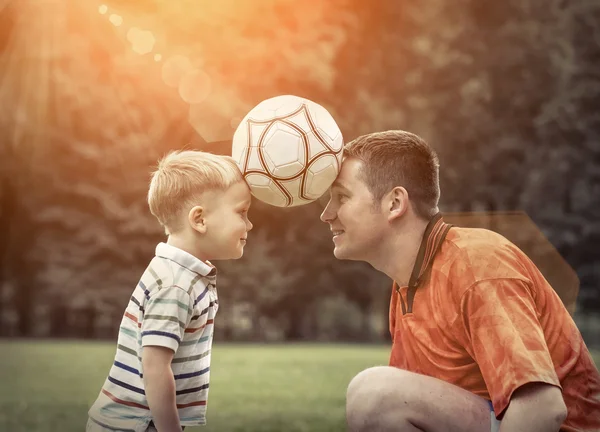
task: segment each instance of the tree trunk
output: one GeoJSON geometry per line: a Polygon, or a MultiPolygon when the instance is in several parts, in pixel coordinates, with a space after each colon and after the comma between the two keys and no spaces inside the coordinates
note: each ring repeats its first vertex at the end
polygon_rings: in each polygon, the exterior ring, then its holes
{"type": "Polygon", "coordinates": [[[301,308],[296,305],[292,305],[288,311],[289,313],[290,321],[285,333],[285,341],[299,341],[304,339],[302,331],[303,318],[304,318],[301,308]]]}

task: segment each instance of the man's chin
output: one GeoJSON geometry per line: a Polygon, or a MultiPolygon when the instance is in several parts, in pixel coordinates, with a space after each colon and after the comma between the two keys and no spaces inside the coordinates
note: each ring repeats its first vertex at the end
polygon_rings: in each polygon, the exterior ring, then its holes
{"type": "Polygon", "coordinates": [[[346,251],[344,251],[344,249],[339,247],[335,247],[333,253],[335,257],[336,258],[340,260],[346,260],[351,259],[353,258],[349,257],[346,251]]]}

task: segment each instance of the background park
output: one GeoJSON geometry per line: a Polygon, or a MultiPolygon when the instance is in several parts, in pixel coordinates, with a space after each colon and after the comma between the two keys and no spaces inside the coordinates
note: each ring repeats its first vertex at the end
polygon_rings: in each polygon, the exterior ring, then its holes
{"type": "MultiPolygon", "coordinates": [[[[309,98],[330,110],[347,141],[367,132],[398,128],[418,133],[435,147],[441,160],[441,209],[451,223],[495,229],[527,251],[567,305],[600,365],[600,123],[597,107],[600,96],[600,3],[582,0],[431,1],[289,0],[0,0],[0,431],[83,431],[88,407],[93,402],[113,360],[116,337],[123,310],[138,279],[164,234],[149,212],[145,199],[149,175],[158,158],[171,149],[194,148],[230,155],[230,140],[241,118],[260,101],[284,93],[309,98]]],[[[217,263],[220,306],[215,333],[207,431],[344,431],[344,395],[349,380],[362,369],[387,362],[390,348],[387,321],[391,281],[364,263],[335,261],[329,228],[318,220],[323,200],[302,207],[281,209],[254,202],[249,216],[254,224],[243,260],[217,263]]]]}

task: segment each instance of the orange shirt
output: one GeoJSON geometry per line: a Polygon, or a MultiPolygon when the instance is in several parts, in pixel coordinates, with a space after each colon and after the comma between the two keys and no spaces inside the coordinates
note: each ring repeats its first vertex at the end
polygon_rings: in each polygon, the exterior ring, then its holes
{"type": "Polygon", "coordinates": [[[398,287],[394,282],[390,307],[390,327],[393,343],[389,365],[444,380],[492,401],[495,413],[500,416],[508,406],[512,393],[525,383],[540,382],[560,386],[569,413],[560,431],[600,431],[600,376],[577,327],[558,296],[536,267],[523,252],[505,238],[489,230],[451,227],[438,215],[430,223],[425,233],[409,286],[398,287]]]}

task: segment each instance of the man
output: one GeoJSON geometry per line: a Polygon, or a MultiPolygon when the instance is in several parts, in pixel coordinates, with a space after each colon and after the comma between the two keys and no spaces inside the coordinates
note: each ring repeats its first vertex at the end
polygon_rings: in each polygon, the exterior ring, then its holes
{"type": "Polygon", "coordinates": [[[375,367],[359,373],[350,383],[347,393],[347,421],[350,431],[539,432],[600,430],[600,376],[577,328],[558,296],[525,254],[502,236],[487,230],[452,227],[444,222],[438,210],[439,190],[439,164],[435,152],[419,136],[403,131],[388,131],[359,137],[346,145],[341,172],[332,186],[330,199],[320,218],[331,227],[336,258],[366,261],[394,280],[390,309],[390,327],[393,343],[389,367],[375,367]]]}

